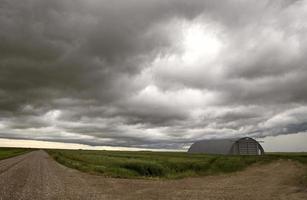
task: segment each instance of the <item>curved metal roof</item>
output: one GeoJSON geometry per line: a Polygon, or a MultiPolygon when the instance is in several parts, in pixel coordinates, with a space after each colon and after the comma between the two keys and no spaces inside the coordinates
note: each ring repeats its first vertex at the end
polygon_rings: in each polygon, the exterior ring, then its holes
{"type": "Polygon", "coordinates": [[[236,139],[216,139],[212,140],[206,140],[198,141],[191,145],[191,146],[188,151],[188,152],[193,153],[198,153],[202,152],[210,154],[229,154],[229,152],[234,143],[235,143],[236,139]]]}
{"type": "Polygon", "coordinates": [[[245,139],[257,143],[259,148],[260,149],[262,154],[264,153],[263,149],[259,143],[255,140],[252,138],[247,137],[243,137],[243,138],[220,139],[204,140],[198,141],[191,145],[191,146],[188,151],[190,153],[199,153],[218,154],[224,154],[224,155],[228,154],[232,154],[232,149],[233,151],[234,144],[245,139]]]}

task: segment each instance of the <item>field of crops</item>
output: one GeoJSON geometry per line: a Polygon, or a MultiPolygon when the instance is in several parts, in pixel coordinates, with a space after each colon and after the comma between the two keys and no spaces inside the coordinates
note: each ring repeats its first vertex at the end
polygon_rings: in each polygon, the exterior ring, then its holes
{"type": "Polygon", "coordinates": [[[15,156],[20,155],[22,154],[30,151],[29,149],[17,148],[0,148],[0,160],[8,158],[15,156]]]}
{"type": "Polygon", "coordinates": [[[178,178],[190,176],[198,176],[222,173],[233,172],[241,170],[254,163],[266,163],[278,159],[294,159],[307,164],[307,154],[274,154],[263,156],[225,156],[215,155],[193,154],[178,152],[138,152],[116,151],[97,151],[75,150],[46,150],[55,160],[64,165],[81,171],[103,175],[109,177],[134,178],[152,178],[156,177],[163,178],[178,178]]]}

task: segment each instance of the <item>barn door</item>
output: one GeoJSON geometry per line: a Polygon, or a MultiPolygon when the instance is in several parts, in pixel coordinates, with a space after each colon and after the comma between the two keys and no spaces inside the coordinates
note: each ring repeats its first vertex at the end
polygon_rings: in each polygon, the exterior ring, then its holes
{"type": "Polygon", "coordinates": [[[258,144],[255,142],[251,140],[245,139],[247,140],[242,140],[238,142],[238,150],[240,155],[259,155],[258,152],[258,144]]]}

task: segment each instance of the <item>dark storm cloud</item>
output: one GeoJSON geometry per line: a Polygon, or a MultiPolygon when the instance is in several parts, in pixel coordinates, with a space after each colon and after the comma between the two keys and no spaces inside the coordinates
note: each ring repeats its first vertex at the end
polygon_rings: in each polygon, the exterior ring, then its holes
{"type": "Polygon", "coordinates": [[[259,1],[255,2],[235,1],[189,1],[173,0],[169,1],[151,0],[106,1],[96,0],[85,1],[61,0],[48,1],[30,0],[23,1],[13,0],[2,0],[0,7],[0,137],[81,143],[95,145],[125,146],[159,148],[181,148],[195,140],[211,137],[234,137],[248,135],[259,137],[270,135],[288,134],[306,131],[307,115],[306,107],[307,95],[305,84],[307,80],[307,71],[306,62],[307,46],[306,33],[307,5],[305,1],[259,1]]]}

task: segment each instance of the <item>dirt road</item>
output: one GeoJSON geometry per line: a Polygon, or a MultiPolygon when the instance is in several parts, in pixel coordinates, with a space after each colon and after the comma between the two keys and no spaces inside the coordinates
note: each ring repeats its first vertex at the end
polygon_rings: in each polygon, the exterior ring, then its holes
{"type": "Polygon", "coordinates": [[[297,163],[290,161],[279,161],[267,165],[257,166],[253,166],[242,172],[217,176],[210,176],[198,178],[189,178],[178,180],[166,180],[162,181],[152,180],[143,180],[121,179],[108,178],[82,173],[65,167],[57,163],[44,151],[36,151],[16,157],[0,161],[0,200],[19,200],[72,199],[76,200],[79,199],[87,200],[94,199],[123,199],[127,200],[146,199],[179,199],[226,200],[250,200],[257,199],[268,200],[281,199],[286,200],[307,199],[307,188],[302,187],[299,183],[299,177],[303,176],[305,170],[303,166],[297,163]]]}

